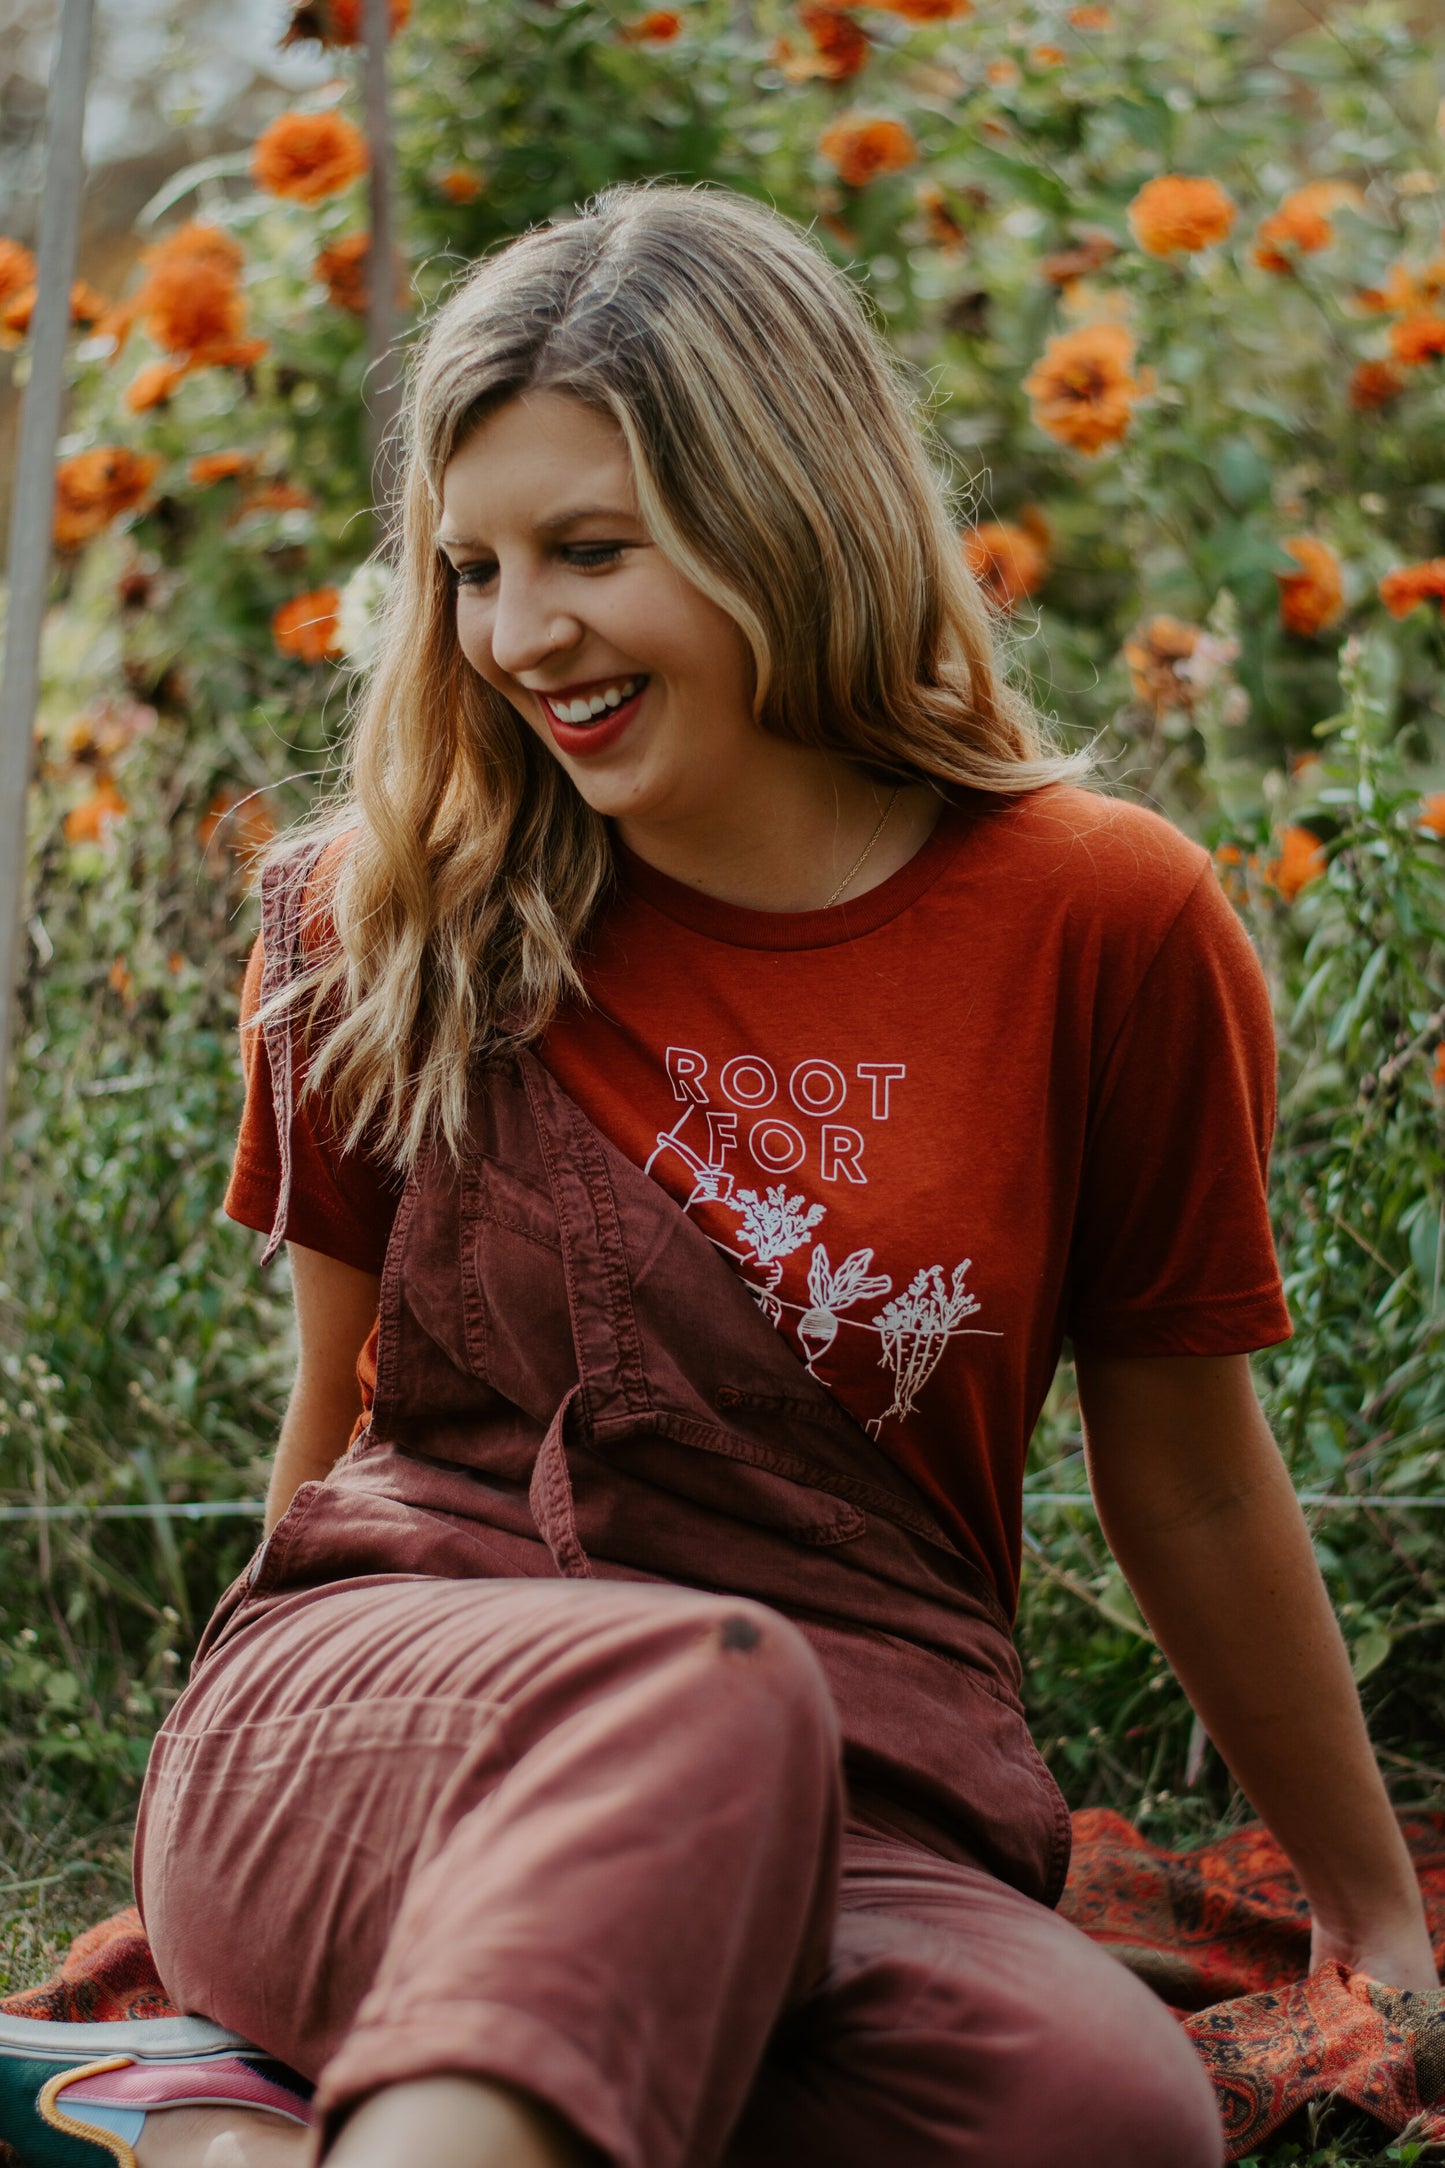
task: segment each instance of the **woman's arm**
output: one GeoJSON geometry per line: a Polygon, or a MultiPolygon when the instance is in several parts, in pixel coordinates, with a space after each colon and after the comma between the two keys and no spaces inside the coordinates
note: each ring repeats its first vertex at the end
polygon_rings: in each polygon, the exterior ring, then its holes
{"type": "Polygon", "coordinates": [[[1090,1479],[1106,1538],[1194,1707],[1237,1781],[1289,1855],[1314,1912],[1313,1964],[1335,1957],[1400,1989],[1437,1984],[1416,1878],[1374,1759],[1344,1647],[1283,1460],[1257,1401],[1247,1357],[1111,1358],[1079,1350],[1076,1361],[1090,1479]]]}
{"type": "Polygon", "coordinates": [[[355,1363],[378,1315],[380,1278],[295,1243],[288,1244],[299,1339],[299,1360],[268,1487],[265,1528],[268,1535],[304,1481],[324,1478],[345,1450],[362,1404],[355,1363]]]}

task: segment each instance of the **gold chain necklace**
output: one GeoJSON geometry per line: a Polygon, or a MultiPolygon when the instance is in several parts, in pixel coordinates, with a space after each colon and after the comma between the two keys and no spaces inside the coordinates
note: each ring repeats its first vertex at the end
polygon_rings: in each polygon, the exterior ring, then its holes
{"type": "Polygon", "coordinates": [[[877,843],[891,814],[901,786],[894,787],[874,830],[860,855],[828,898],[823,908],[831,908],[863,868],[877,843]]]}

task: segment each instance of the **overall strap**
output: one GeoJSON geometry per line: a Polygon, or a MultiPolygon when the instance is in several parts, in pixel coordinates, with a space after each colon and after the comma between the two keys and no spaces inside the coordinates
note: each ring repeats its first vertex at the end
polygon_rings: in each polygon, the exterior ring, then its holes
{"type": "Polygon", "coordinates": [[[581,1399],[589,1415],[643,1415],[653,1408],[617,1199],[596,1127],[552,1081],[534,1057],[524,1056],[519,1066],[556,1209],[581,1399]]]}
{"type": "Polygon", "coordinates": [[[318,843],[295,857],[266,867],[261,884],[263,969],[259,1026],[267,1054],[279,1155],[279,1174],[275,1217],[260,1263],[267,1264],[281,1247],[288,1215],[293,1173],[292,1133],[296,1087],[295,1065],[296,1019],[291,1011],[279,1016],[267,1012],[273,998],[293,983],[306,968],[303,933],[310,883],[326,844],[318,843]]]}

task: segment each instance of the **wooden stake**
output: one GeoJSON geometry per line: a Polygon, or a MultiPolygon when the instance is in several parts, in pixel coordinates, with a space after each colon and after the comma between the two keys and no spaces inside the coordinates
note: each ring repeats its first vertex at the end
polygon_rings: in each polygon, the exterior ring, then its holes
{"type": "Polygon", "coordinates": [[[38,701],[41,639],[48,593],[55,497],[55,466],[64,392],[66,351],[83,179],[83,128],[93,20],[93,0],[62,0],[58,46],[52,73],[38,255],[38,291],[30,335],[30,372],[23,405],[10,530],[4,664],[0,682],[0,1177],[3,1173],[14,1009],[23,934],[26,864],[27,807],[35,715],[38,701]]]}
{"type": "Polygon", "coordinates": [[[395,474],[395,456],[389,439],[399,408],[398,360],[393,348],[396,329],[396,243],[392,177],[393,168],[388,89],[389,0],[364,0],[362,22],[365,41],[364,96],[370,159],[370,221],[367,396],[373,503],[378,521],[385,530],[395,474]]]}

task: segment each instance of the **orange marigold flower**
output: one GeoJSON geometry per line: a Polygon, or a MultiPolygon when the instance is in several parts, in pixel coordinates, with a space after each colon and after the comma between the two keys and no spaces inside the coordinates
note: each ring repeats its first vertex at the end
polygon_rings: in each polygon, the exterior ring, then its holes
{"type": "Polygon", "coordinates": [[[317,500],[305,489],[282,480],[267,482],[247,493],[236,513],[237,519],[251,512],[265,511],[278,512],[313,509],[317,500]]]}
{"type": "Polygon", "coordinates": [[[217,837],[243,860],[252,859],[268,848],[276,833],[275,822],[264,793],[252,792],[242,796],[229,789],[223,789],[212,800],[197,828],[197,838],[203,850],[207,850],[217,837]]]}
{"type": "Polygon", "coordinates": [[[1432,1076],[1432,1086],[1435,1092],[1445,1095],[1445,1042],[1440,1042],[1435,1049],[1432,1076]]]}
{"type": "MultiPolygon", "coordinates": [[[[3,310],[0,319],[6,333],[12,338],[24,337],[30,330],[39,289],[33,284],[12,294],[6,301],[0,293],[3,310]]],[[[96,289],[78,280],[71,287],[70,321],[79,328],[94,328],[105,319],[109,305],[96,289]]]]}
{"type": "Polygon", "coordinates": [[[263,191],[311,204],[343,190],[368,170],[369,156],[364,136],[354,124],[335,111],[312,113],[293,112],[279,116],[258,138],[252,154],[252,175],[263,191]]]}
{"type": "Polygon", "coordinates": [[[341,238],[321,250],[313,268],[316,279],[326,286],[331,303],[351,313],[364,316],[369,305],[368,271],[370,242],[369,233],[356,233],[341,238]]]}
{"type": "Polygon", "coordinates": [[[112,963],[108,976],[108,983],[111,989],[122,997],[128,1006],[132,1005],[134,993],[134,979],[123,958],[118,957],[112,963]]]}
{"type": "Polygon", "coordinates": [[[339,590],[332,585],[294,597],[277,608],[272,617],[273,639],[278,651],[314,665],[339,656],[339,590]]]}
{"type": "Polygon", "coordinates": [[[943,190],[934,183],[919,183],[914,199],[925,223],[929,243],[948,253],[955,253],[964,247],[966,239],[965,229],[950,208],[943,190]]]}
{"type": "Polygon", "coordinates": [[[1345,604],[1341,562],[1329,545],[1315,537],[1299,536],[1286,539],[1281,545],[1301,569],[1293,573],[1277,573],[1281,619],[1286,629],[1300,637],[1312,637],[1333,627],[1344,614],[1345,604]]]}
{"type": "Polygon", "coordinates": [[[175,229],[145,252],[143,259],[150,275],[171,271],[202,260],[237,277],[245,264],[244,250],[236,237],[224,229],[204,222],[190,221],[175,229]]]}
{"type": "Polygon", "coordinates": [[[1332,245],[1336,237],[1330,214],[1347,204],[1358,205],[1364,200],[1355,185],[1338,181],[1323,181],[1309,184],[1287,196],[1276,212],[1263,220],[1258,229],[1252,258],[1262,268],[1279,276],[1292,272],[1299,255],[1321,252],[1332,245]]]}
{"type": "Polygon", "coordinates": [[[1259,874],[1261,870],[1258,855],[1251,852],[1247,858],[1239,846],[1226,842],[1217,847],[1213,854],[1213,860],[1221,887],[1227,899],[1238,908],[1248,904],[1250,893],[1250,877],[1259,874]]]}
{"type": "Polygon", "coordinates": [[[148,411],[168,401],[190,370],[188,360],[170,362],[156,361],[143,366],[126,390],[123,403],[129,411],[137,414],[148,411]]]}
{"type": "Polygon", "coordinates": [[[1055,44],[1045,42],[1036,45],[1031,49],[1029,57],[1034,66],[1041,68],[1050,68],[1064,65],[1069,57],[1065,50],[1055,44]]]}
{"type": "Polygon", "coordinates": [[[917,162],[918,148],[908,127],[896,119],[843,115],[825,130],[817,146],[822,157],[835,168],[845,185],[859,189],[881,175],[902,170],[917,162]]]}
{"type": "Polygon", "coordinates": [[[1419,817],[1420,823],[1438,838],[1445,840],[1445,791],[1430,793],[1422,800],[1419,817]]]}
{"type": "Polygon", "coordinates": [[[830,80],[839,81],[851,79],[867,64],[872,42],[853,16],[844,9],[830,5],[827,0],[806,0],[799,10],[799,19],[810,40],[819,65],[818,72],[830,80]]]}
{"type": "Polygon", "coordinates": [[[1123,651],[1136,699],[1159,717],[1172,710],[1192,711],[1198,689],[1183,667],[1194,655],[1202,635],[1200,626],[1163,613],[1150,619],[1124,644],[1123,651]]]}
{"type": "Polygon", "coordinates": [[[1090,276],[1117,252],[1119,244],[1107,230],[1096,226],[1076,227],[1076,246],[1043,256],[1038,265],[1039,275],[1050,283],[1063,287],[1090,276]]]}
{"type": "Polygon", "coordinates": [[[619,33],[626,42],[639,43],[670,43],[680,35],[683,25],[681,15],[674,10],[653,10],[625,28],[619,33]]]}
{"type": "Polygon", "coordinates": [[[109,302],[97,289],[83,281],[78,281],[72,286],[70,311],[71,321],[79,327],[89,329],[96,327],[103,321],[109,310],[109,302]]]}
{"type": "Polygon", "coordinates": [[[4,303],[35,286],[37,278],[36,261],[32,252],[23,244],[9,237],[0,236],[0,303],[4,303]]]}
{"type": "Polygon", "coordinates": [[[1036,425],[1055,438],[1090,457],[1127,434],[1134,404],[1146,388],[1133,374],[1134,340],[1125,325],[1098,322],[1049,339],[1044,354],[1024,380],[1036,425]]]}
{"type": "Polygon", "coordinates": [[[209,487],[221,481],[247,475],[254,471],[257,455],[238,449],[197,456],[190,463],[188,470],[189,479],[196,487],[209,487]]]}
{"type": "Polygon", "coordinates": [[[0,304],[0,345],[13,346],[28,333],[33,316],[38,290],[32,286],[22,290],[0,304]]]}
{"type": "Polygon", "coordinates": [[[1224,239],[1231,230],[1237,213],[1232,198],[1211,178],[1170,174],[1157,177],[1140,190],[1129,207],[1128,218],[1138,244],[1149,253],[1161,257],[1181,252],[1194,253],[1224,239]]]}
{"type": "Polygon", "coordinates": [[[137,739],[154,731],[158,720],[156,708],[123,696],[100,696],[73,718],[66,727],[64,741],[67,754],[74,765],[94,767],[109,779],[112,762],[123,756],[137,739]]]}
{"type": "Polygon", "coordinates": [[[162,464],[156,455],[140,454],[127,447],[102,446],[83,452],[61,463],[56,474],[55,542],[62,549],[74,548],[101,532],[115,517],[142,501],[162,464]]]}
{"type": "MultiPolygon", "coordinates": [[[[328,47],[355,47],[363,41],[362,0],[294,0],[292,15],[280,42],[282,48],[304,41],[314,41],[328,47]]],[[[413,0],[388,0],[388,34],[394,36],[410,19],[413,0]]]]}
{"type": "Polygon", "coordinates": [[[475,201],[482,193],[483,184],[479,176],[465,168],[453,168],[441,175],[436,184],[439,193],[452,203],[461,206],[475,201]]]}
{"type": "Polygon", "coordinates": [[[255,337],[230,340],[219,340],[197,349],[189,358],[193,367],[229,367],[243,372],[252,369],[269,350],[269,342],[263,338],[255,337]]]}
{"type": "Polygon", "coordinates": [[[70,810],[64,822],[64,838],[71,843],[105,843],[114,825],[129,812],[129,804],[107,772],[97,776],[91,793],[70,810]]]}
{"type": "Polygon", "coordinates": [[[1084,5],[1070,8],[1067,18],[1071,26],[1082,31],[1095,32],[1106,32],[1114,28],[1114,18],[1111,10],[1108,6],[1084,5]]]}
{"type": "Polygon", "coordinates": [[[1264,878],[1287,901],[1293,901],[1304,888],[1325,872],[1326,858],[1320,839],[1313,831],[1301,826],[1288,826],[1282,832],[1280,838],[1280,855],[1266,866],[1264,878]]]}
{"type": "Polygon", "coordinates": [[[1048,555],[1039,535],[1018,524],[1005,522],[983,522],[963,538],[963,553],[969,569],[996,608],[1010,611],[1042,585],[1048,573],[1048,555]]]}
{"type": "Polygon", "coordinates": [[[1392,618],[1402,619],[1430,599],[1445,606],[1445,558],[1436,558],[1406,566],[1397,567],[1381,578],[1377,586],[1380,598],[1392,618]]]}
{"type": "Polygon", "coordinates": [[[1445,355],[1445,315],[1423,312],[1402,318],[1390,328],[1390,344],[1396,360],[1406,367],[1414,367],[1445,355]]]}
{"type": "Polygon", "coordinates": [[[146,330],[156,345],[173,354],[190,354],[203,347],[238,338],[245,326],[245,301],[234,272],[211,257],[200,255],[191,258],[173,257],[154,267],[141,296],[146,330]]]}
{"type": "Polygon", "coordinates": [[[876,0],[883,11],[893,13],[912,21],[925,22],[962,19],[973,12],[973,0],[876,0]]]}
{"type": "Polygon", "coordinates": [[[1349,403],[1355,410],[1363,412],[1375,411],[1387,405],[1397,397],[1405,386],[1406,378],[1401,368],[1389,360],[1367,358],[1358,364],[1352,374],[1349,386],[1349,403]]]}
{"type": "Polygon", "coordinates": [[[1005,56],[989,63],[985,69],[985,78],[994,88],[1013,88],[1021,81],[1021,71],[1017,63],[1010,57],[1005,56]]]}
{"type": "Polygon", "coordinates": [[[1425,293],[1415,272],[1402,262],[1390,267],[1383,286],[1360,289],[1356,297],[1360,306],[1371,314],[1399,314],[1421,308],[1433,296],[1425,293]]]}

